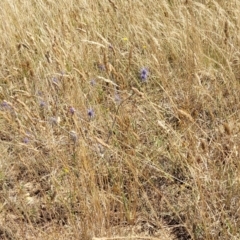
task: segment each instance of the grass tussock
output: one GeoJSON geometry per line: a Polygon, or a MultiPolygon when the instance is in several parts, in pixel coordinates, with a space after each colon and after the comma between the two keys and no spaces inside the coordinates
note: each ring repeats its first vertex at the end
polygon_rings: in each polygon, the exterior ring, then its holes
{"type": "Polygon", "coordinates": [[[85,1],[64,1],[42,0],[38,1],[2,0],[1,4],[0,62],[0,233],[1,239],[183,239],[207,240],[240,239],[240,193],[240,163],[239,159],[240,143],[240,94],[240,54],[239,50],[240,2],[232,0],[163,1],[125,1],[121,0],[85,1]]]}

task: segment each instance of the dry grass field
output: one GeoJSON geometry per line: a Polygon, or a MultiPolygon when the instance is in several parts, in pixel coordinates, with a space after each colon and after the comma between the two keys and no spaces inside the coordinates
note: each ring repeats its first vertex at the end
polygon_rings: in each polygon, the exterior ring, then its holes
{"type": "Polygon", "coordinates": [[[155,240],[217,240],[240,240],[240,18],[240,1],[236,0],[135,0],[68,0],[64,1],[46,0],[1,0],[0,55],[0,239],[13,240],[59,240],[71,239],[96,240],[155,240]]]}

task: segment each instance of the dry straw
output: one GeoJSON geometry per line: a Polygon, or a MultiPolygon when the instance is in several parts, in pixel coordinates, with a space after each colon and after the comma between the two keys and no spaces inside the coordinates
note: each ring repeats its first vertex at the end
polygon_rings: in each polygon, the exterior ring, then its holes
{"type": "Polygon", "coordinates": [[[240,55],[239,51],[240,1],[231,0],[227,1],[171,1],[167,0],[117,1],[110,0],[68,1],[16,1],[1,0],[0,53],[0,204],[0,239],[155,239],[240,239],[239,176],[240,127],[239,98],[240,55]]]}

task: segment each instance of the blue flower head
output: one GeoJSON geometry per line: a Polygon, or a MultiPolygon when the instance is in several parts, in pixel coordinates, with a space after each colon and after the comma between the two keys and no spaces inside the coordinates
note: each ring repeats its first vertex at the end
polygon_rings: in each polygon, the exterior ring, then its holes
{"type": "Polygon", "coordinates": [[[1,111],[6,110],[12,109],[11,108],[11,106],[4,100],[0,105],[0,110],[3,110],[1,111]]]}
{"type": "Polygon", "coordinates": [[[54,78],[53,76],[52,81],[54,84],[58,84],[59,82],[59,81],[55,76],[54,78]]]}
{"type": "Polygon", "coordinates": [[[40,102],[40,107],[43,108],[46,106],[46,102],[42,100],[40,102]]]}
{"type": "Polygon", "coordinates": [[[98,63],[97,66],[99,70],[104,71],[106,70],[104,65],[100,63],[98,63]]]}
{"type": "Polygon", "coordinates": [[[94,117],[94,113],[93,109],[89,109],[88,111],[88,115],[90,118],[94,117]]]}
{"type": "Polygon", "coordinates": [[[28,144],[29,143],[29,139],[26,137],[23,138],[23,143],[28,144]]]}
{"type": "Polygon", "coordinates": [[[69,112],[73,115],[76,111],[74,107],[70,107],[69,110],[69,112]]]}
{"type": "Polygon", "coordinates": [[[145,82],[147,80],[149,73],[149,72],[146,68],[142,68],[140,72],[140,77],[143,82],[145,82]]]}
{"type": "Polygon", "coordinates": [[[96,80],[94,79],[93,78],[90,82],[91,86],[95,86],[96,84],[96,80]]]}

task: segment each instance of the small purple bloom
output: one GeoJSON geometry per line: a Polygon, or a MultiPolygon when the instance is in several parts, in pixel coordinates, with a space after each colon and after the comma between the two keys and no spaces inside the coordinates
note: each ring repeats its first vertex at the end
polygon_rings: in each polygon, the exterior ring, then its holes
{"type": "Polygon", "coordinates": [[[147,80],[149,73],[149,72],[146,68],[142,68],[140,72],[140,77],[143,82],[145,82],[147,80]]]}
{"type": "Polygon", "coordinates": [[[39,90],[37,91],[37,95],[42,96],[43,94],[43,92],[39,90]]]}
{"type": "Polygon", "coordinates": [[[99,63],[98,65],[97,65],[99,70],[104,71],[105,71],[105,66],[104,65],[99,63]]]}
{"type": "Polygon", "coordinates": [[[40,107],[42,108],[46,106],[46,104],[42,99],[40,102],[40,107]]]}
{"type": "Polygon", "coordinates": [[[76,111],[74,107],[70,107],[69,110],[71,114],[74,114],[76,111]]]}
{"type": "Polygon", "coordinates": [[[1,104],[1,109],[4,110],[8,109],[9,108],[9,104],[4,100],[1,104]]]}
{"type": "Polygon", "coordinates": [[[53,77],[52,81],[54,84],[58,84],[59,81],[58,80],[56,77],[53,77]]]}
{"type": "Polygon", "coordinates": [[[11,103],[8,102],[4,100],[3,101],[0,105],[0,111],[2,111],[7,112],[16,116],[16,113],[11,103]]]}
{"type": "Polygon", "coordinates": [[[94,113],[93,109],[89,109],[88,111],[88,115],[91,119],[94,115],[94,113]]]}
{"type": "Polygon", "coordinates": [[[29,142],[29,140],[26,136],[25,138],[24,136],[23,143],[28,144],[29,142]]]}
{"type": "Polygon", "coordinates": [[[96,83],[95,79],[92,79],[90,82],[91,86],[97,85],[96,84],[96,83]]]}
{"type": "Polygon", "coordinates": [[[59,88],[61,83],[61,78],[53,77],[52,79],[52,83],[55,87],[59,88]]]}

